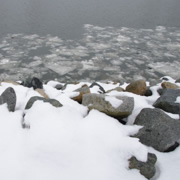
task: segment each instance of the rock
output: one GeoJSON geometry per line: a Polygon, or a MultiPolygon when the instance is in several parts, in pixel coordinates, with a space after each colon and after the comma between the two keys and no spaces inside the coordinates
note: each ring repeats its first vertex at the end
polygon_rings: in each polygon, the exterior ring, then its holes
{"type": "Polygon", "coordinates": [[[1,94],[0,99],[0,105],[6,103],[7,103],[8,110],[12,112],[16,111],[15,110],[16,102],[16,94],[13,88],[11,87],[8,88],[1,94]]]}
{"type": "Polygon", "coordinates": [[[179,114],[180,112],[180,104],[176,102],[177,97],[180,96],[180,89],[175,89],[177,90],[172,89],[168,89],[164,91],[163,91],[162,95],[157,99],[153,106],[157,108],[163,109],[164,111],[176,114],[179,114]]]}
{"type": "Polygon", "coordinates": [[[23,86],[31,88],[32,87],[35,89],[43,89],[43,84],[38,78],[34,77],[31,79],[32,78],[28,78],[20,84],[22,85],[23,85],[23,86]]]}
{"type": "Polygon", "coordinates": [[[88,87],[91,88],[95,86],[98,86],[99,87],[99,91],[97,91],[101,94],[104,94],[105,92],[104,88],[97,83],[95,82],[94,82],[88,87]]]}
{"type": "Polygon", "coordinates": [[[152,92],[150,88],[148,87],[146,90],[145,94],[144,95],[148,97],[148,96],[152,96],[152,92]]]}
{"type": "Polygon", "coordinates": [[[163,82],[161,85],[163,89],[176,89],[180,88],[180,87],[173,83],[169,82],[163,82]]]}
{"type": "Polygon", "coordinates": [[[34,90],[37,92],[42,96],[47,99],[49,98],[47,94],[45,93],[43,89],[40,89],[38,88],[34,90]]]}
{"type": "Polygon", "coordinates": [[[46,103],[50,103],[52,106],[57,107],[62,107],[62,104],[58,101],[54,99],[47,99],[42,97],[36,96],[34,96],[30,98],[25,107],[25,109],[30,109],[34,103],[35,102],[39,100],[45,102],[46,103]]]}
{"type": "Polygon", "coordinates": [[[1,84],[2,83],[9,83],[15,85],[21,85],[18,83],[10,80],[7,80],[0,82],[0,86],[1,84]]]}
{"type": "Polygon", "coordinates": [[[64,85],[58,84],[54,87],[58,90],[62,90],[63,86],[64,85]]]}
{"type": "Polygon", "coordinates": [[[90,92],[90,90],[88,86],[87,85],[83,85],[82,87],[76,90],[75,91],[75,92],[79,92],[79,95],[75,97],[71,98],[74,100],[80,103],[82,103],[82,98],[84,94],[89,94],[90,92]]]}
{"type": "Polygon", "coordinates": [[[91,93],[93,94],[86,94],[84,95],[81,103],[89,108],[89,110],[94,109],[99,110],[97,111],[103,112],[108,115],[117,118],[121,118],[126,117],[131,114],[134,107],[134,98],[125,96],[121,96],[117,97],[109,96],[102,94],[95,94],[91,93]],[[114,102],[115,106],[114,104],[110,102],[114,102]]]}
{"type": "Polygon", "coordinates": [[[129,92],[131,92],[138,95],[145,95],[146,91],[146,82],[143,80],[139,80],[135,81],[131,83],[126,87],[126,91],[129,92]]]}
{"type": "Polygon", "coordinates": [[[129,168],[132,169],[138,169],[142,175],[146,177],[148,179],[152,178],[155,175],[156,171],[155,164],[157,160],[157,159],[156,155],[152,153],[148,153],[148,158],[146,162],[142,162],[137,160],[136,157],[133,156],[130,160],[129,158],[129,168]]]}
{"type": "Polygon", "coordinates": [[[177,147],[178,142],[180,138],[180,121],[173,119],[166,114],[161,110],[160,109],[156,109],[144,108],[135,119],[135,124],[138,125],[143,126],[135,136],[136,137],[140,139],[140,142],[148,146],[151,146],[157,150],[161,152],[167,152],[167,151],[177,147]]]}
{"type": "Polygon", "coordinates": [[[114,91],[123,92],[124,90],[124,89],[120,87],[116,87],[116,88],[106,91],[106,93],[108,93],[112,91],[114,91]]]}
{"type": "Polygon", "coordinates": [[[178,79],[174,82],[179,83],[180,83],[180,79],[178,79]]]}

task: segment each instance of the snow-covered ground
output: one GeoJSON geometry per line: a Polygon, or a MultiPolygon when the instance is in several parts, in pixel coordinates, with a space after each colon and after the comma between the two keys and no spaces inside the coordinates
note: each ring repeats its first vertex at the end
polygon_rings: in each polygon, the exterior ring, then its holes
{"type": "MultiPolygon", "coordinates": [[[[72,180],[133,180],[145,180],[146,178],[139,173],[138,170],[130,170],[128,167],[128,160],[131,156],[135,156],[139,160],[146,161],[147,157],[147,152],[152,152],[156,154],[158,159],[156,166],[157,172],[153,180],[176,180],[180,179],[179,169],[180,165],[180,148],[168,153],[161,153],[140,143],[138,139],[129,136],[137,133],[140,127],[133,125],[133,120],[142,108],[149,107],[153,108],[152,104],[159,97],[155,90],[161,85],[152,86],[153,96],[149,97],[141,96],[130,93],[126,93],[126,95],[134,97],[135,101],[135,107],[132,114],[128,119],[128,125],[122,125],[115,119],[108,116],[103,113],[93,110],[88,113],[88,108],[78,103],[69,98],[73,95],[72,91],[80,87],[83,83],[75,85],[68,85],[64,91],[55,90],[54,86],[58,83],[51,80],[47,85],[44,85],[44,89],[50,98],[54,98],[60,101],[63,107],[58,108],[54,107],[48,103],[44,103],[40,101],[35,102],[30,110],[23,110],[30,97],[40,95],[31,88],[27,88],[20,85],[14,85],[7,83],[1,83],[0,90],[0,94],[8,87],[13,87],[17,96],[17,102],[15,112],[9,112],[6,104],[0,105],[0,179],[5,180],[72,180]],[[23,120],[30,128],[23,129],[21,125],[23,120]]],[[[117,85],[111,83],[109,84],[99,83],[107,90],[117,87],[117,85]]],[[[110,98],[119,93],[114,91],[108,94],[110,98]]],[[[117,103],[113,98],[109,100],[116,105],[117,103]]],[[[172,116],[176,119],[180,118],[176,115],[172,116]]],[[[94,92],[98,93],[94,88],[94,92]]],[[[126,86],[127,84],[121,85],[126,86]]]]}

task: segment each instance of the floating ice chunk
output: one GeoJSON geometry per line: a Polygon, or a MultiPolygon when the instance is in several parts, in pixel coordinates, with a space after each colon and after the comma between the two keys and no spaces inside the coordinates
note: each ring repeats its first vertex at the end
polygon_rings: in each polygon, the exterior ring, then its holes
{"type": "Polygon", "coordinates": [[[110,96],[106,96],[105,99],[105,101],[109,102],[112,106],[112,107],[117,108],[123,103],[123,101],[119,99],[115,98],[117,97],[110,96]]]}

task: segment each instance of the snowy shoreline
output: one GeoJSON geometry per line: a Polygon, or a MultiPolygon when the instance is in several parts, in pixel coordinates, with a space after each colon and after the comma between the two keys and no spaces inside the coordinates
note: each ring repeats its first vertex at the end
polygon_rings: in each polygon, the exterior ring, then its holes
{"type": "MultiPolygon", "coordinates": [[[[0,141],[1,145],[0,152],[0,179],[35,180],[54,180],[58,179],[69,180],[73,179],[84,180],[90,180],[94,179],[103,180],[135,179],[142,180],[146,179],[138,169],[130,169],[129,160],[133,156],[140,162],[146,162],[148,157],[148,152],[156,155],[157,161],[155,165],[156,173],[150,180],[162,180],[179,179],[180,153],[180,147],[178,147],[180,136],[175,129],[180,127],[179,115],[180,101],[180,82],[167,76],[162,78],[160,83],[152,86],[149,83],[142,80],[128,84],[123,84],[111,82],[106,83],[98,82],[94,83],[84,82],[66,84],[55,81],[50,81],[44,84],[37,78],[28,79],[21,83],[9,81],[0,82],[0,141]],[[169,133],[175,133],[170,134],[173,140],[162,145],[152,141],[152,145],[147,145],[141,135],[149,137],[149,134],[142,134],[151,131],[155,129],[146,129],[143,133],[143,126],[146,127],[146,124],[140,126],[142,116],[154,120],[153,113],[157,110],[157,118],[165,120],[169,123],[176,124],[173,130],[163,129],[157,140],[164,134],[169,133]],[[173,102],[172,112],[167,112],[166,107],[160,107],[159,99],[172,91],[177,96],[173,102]],[[148,111],[150,112],[149,117],[142,115],[148,111]]],[[[170,140],[166,137],[166,141],[170,140]]]]}

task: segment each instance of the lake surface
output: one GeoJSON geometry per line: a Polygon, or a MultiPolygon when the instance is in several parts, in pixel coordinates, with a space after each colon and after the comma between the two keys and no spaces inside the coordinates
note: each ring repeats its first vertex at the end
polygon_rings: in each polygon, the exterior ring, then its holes
{"type": "Polygon", "coordinates": [[[145,78],[152,81],[166,74],[175,78],[179,78],[180,54],[180,0],[93,0],[89,1],[85,0],[19,0],[0,0],[0,78],[3,79],[9,78],[13,79],[34,75],[44,79],[52,79],[56,78],[64,81],[89,80],[93,79],[98,80],[114,80],[129,81],[132,79],[145,78]]]}

